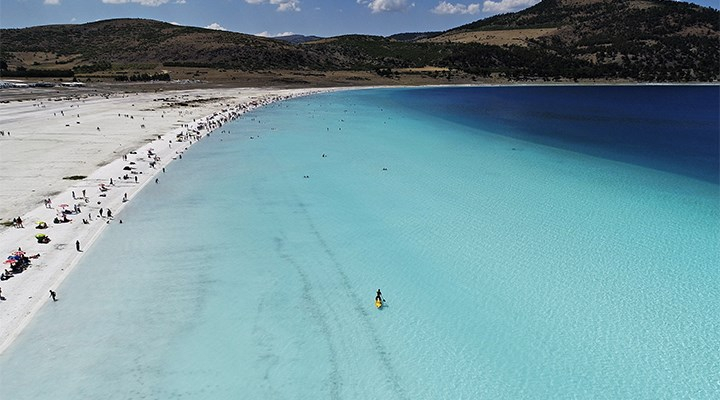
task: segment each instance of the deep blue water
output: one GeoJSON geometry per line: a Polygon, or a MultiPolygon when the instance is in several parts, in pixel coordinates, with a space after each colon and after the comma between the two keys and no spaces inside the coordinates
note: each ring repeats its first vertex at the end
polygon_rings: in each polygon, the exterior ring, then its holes
{"type": "Polygon", "coordinates": [[[393,101],[420,112],[436,115],[472,127],[583,153],[683,175],[715,183],[720,182],[720,88],[716,86],[542,86],[538,87],[440,88],[431,88],[392,93],[393,101]]]}

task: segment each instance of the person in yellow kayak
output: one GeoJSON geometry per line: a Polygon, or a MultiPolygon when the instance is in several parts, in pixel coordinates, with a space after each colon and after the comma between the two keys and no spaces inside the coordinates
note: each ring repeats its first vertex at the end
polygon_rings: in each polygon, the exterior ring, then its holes
{"type": "Polygon", "coordinates": [[[376,297],[375,298],[376,302],[379,301],[384,301],[383,297],[382,299],[382,294],[380,289],[378,289],[376,293],[376,297]]]}

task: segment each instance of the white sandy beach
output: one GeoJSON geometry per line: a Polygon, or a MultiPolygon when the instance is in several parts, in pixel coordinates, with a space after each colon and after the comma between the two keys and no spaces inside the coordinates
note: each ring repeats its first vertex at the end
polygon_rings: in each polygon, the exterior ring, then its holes
{"type": "MultiPolygon", "coordinates": [[[[0,302],[0,352],[4,351],[44,303],[50,301],[49,290],[57,290],[57,301],[62,301],[63,292],[56,289],[84,253],[76,250],[76,240],[83,252],[98,238],[106,224],[121,222],[124,202],[130,201],[145,184],[154,184],[171,161],[181,159],[183,151],[199,138],[249,109],[282,99],[329,90],[295,89],[214,89],[73,97],[19,101],[0,104],[0,130],[5,132],[0,138],[0,182],[0,216],[3,223],[20,216],[25,228],[0,227],[0,252],[5,258],[20,248],[28,256],[39,255],[26,270],[0,283],[4,300],[0,302]],[[68,215],[72,222],[53,223],[65,203],[71,211],[77,204],[81,213],[68,215]],[[40,245],[34,236],[39,233],[45,234],[51,239],[50,243],[40,245]],[[36,229],[37,221],[46,221],[48,229],[36,229]],[[70,180],[62,178],[77,175],[87,177],[80,180],[70,180]],[[46,207],[44,200],[50,198],[52,207],[46,207]],[[113,218],[107,218],[107,210],[112,210],[113,218]]],[[[9,269],[9,264],[3,264],[2,270],[9,269]]]]}

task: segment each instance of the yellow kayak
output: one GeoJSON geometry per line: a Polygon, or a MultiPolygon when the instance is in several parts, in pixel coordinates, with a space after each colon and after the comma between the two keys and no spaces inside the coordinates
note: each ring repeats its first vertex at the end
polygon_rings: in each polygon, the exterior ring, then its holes
{"type": "Polygon", "coordinates": [[[383,306],[383,302],[381,300],[377,299],[376,298],[375,305],[377,309],[378,307],[378,309],[382,307],[383,306]]]}

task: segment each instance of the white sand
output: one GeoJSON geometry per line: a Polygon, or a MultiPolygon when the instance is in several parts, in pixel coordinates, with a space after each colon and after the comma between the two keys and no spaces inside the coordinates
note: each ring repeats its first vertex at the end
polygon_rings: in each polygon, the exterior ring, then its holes
{"type": "MultiPolygon", "coordinates": [[[[25,228],[0,228],[0,255],[3,260],[19,247],[29,255],[41,254],[26,271],[0,283],[4,300],[0,302],[0,353],[6,349],[45,302],[50,301],[49,290],[56,290],[58,301],[62,301],[62,291],[56,289],[84,253],[75,249],[76,240],[80,242],[81,250],[86,250],[109,223],[119,223],[122,218],[123,198],[126,193],[129,202],[145,184],[153,184],[164,167],[190,145],[189,137],[179,143],[177,133],[204,135],[209,132],[208,125],[218,126],[247,109],[287,97],[314,93],[322,90],[212,89],[58,99],[50,99],[0,104],[0,129],[7,134],[0,137],[0,216],[4,222],[20,215],[25,228]],[[80,205],[81,213],[68,216],[73,222],[57,224],[53,223],[61,204],[80,205]],[[150,168],[148,152],[151,147],[160,159],[154,168],[150,168]],[[49,244],[39,244],[35,238],[37,233],[44,233],[52,239],[49,244]],[[113,220],[99,217],[99,208],[110,209],[113,213],[113,220]],[[36,221],[45,221],[49,227],[45,230],[35,229],[36,221]],[[74,175],[88,176],[81,180],[66,180],[62,178],[74,175]],[[52,208],[45,207],[43,199],[52,199],[52,208]],[[135,171],[122,170],[134,162],[135,171]],[[102,193],[99,184],[104,184],[110,189],[102,193]],[[86,193],[87,201],[81,198],[83,189],[86,193]],[[89,225],[82,223],[92,215],[89,225]],[[183,101],[195,106],[179,105],[183,101]],[[130,179],[117,179],[127,174],[130,179]]],[[[9,269],[9,264],[2,264],[2,269],[9,269]]]]}

